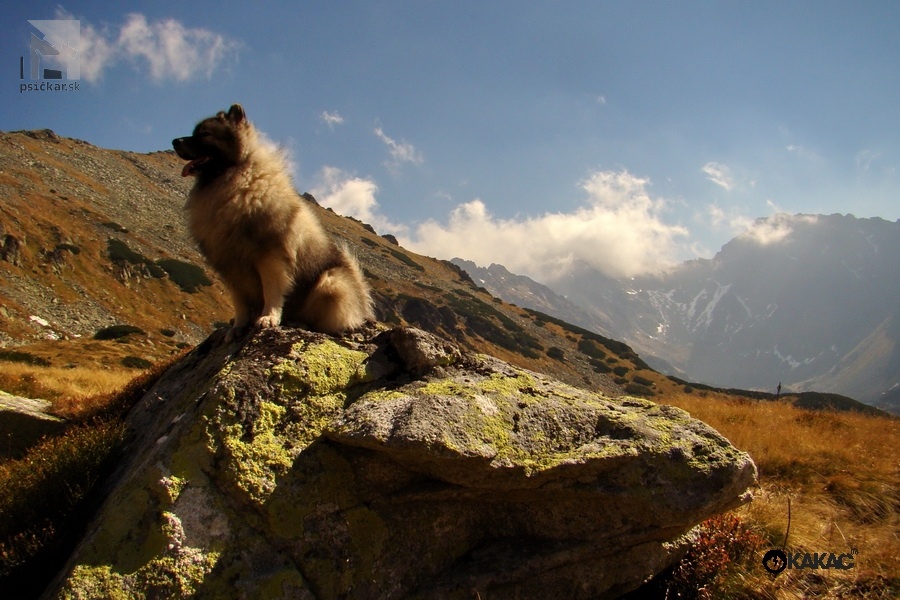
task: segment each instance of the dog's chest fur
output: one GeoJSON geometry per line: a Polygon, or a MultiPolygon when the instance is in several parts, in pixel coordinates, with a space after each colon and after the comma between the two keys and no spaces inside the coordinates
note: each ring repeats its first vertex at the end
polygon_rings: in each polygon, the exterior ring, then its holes
{"type": "Polygon", "coordinates": [[[263,254],[275,251],[290,255],[302,251],[302,247],[324,237],[324,233],[298,197],[286,177],[270,173],[265,177],[259,176],[259,165],[238,165],[213,182],[193,189],[187,203],[190,230],[203,252],[215,267],[228,270],[240,264],[253,263],[263,254]]]}

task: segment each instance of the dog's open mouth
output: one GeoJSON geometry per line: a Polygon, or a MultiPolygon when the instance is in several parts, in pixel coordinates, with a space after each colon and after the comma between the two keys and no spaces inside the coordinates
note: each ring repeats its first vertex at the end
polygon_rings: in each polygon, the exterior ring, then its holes
{"type": "Polygon", "coordinates": [[[201,166],[210,160],[210,157],[199,157],[201,158],[194,159],[188,162],[183,168],[182,173],[182,177],[186,177],[188,176],[195,175],[201,166]]]}

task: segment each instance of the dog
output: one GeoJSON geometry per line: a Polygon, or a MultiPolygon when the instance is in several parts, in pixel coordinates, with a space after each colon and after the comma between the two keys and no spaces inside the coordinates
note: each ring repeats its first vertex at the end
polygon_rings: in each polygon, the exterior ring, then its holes
{"type": "Polygon", "coordinates": [[[281,152],[264,140],[249,121],[241,105],[233,104],[230,109],[198,122],[191,136],[174,139],[172,143],[177,155],[187,161],[182,171],[182,177],[194,176],[195,181],[185,205],[191,234],[208,263],[221,277],[231,296],[235,314],[232,326],[226,337],[229,341],[246,332],[249,327],[264,328],[278,326],[283,321],[297,321],[313,331],[336,334],[355,329],[374,318],[371,294],[357,261],[343,244],[339,244],[328,235],[310,205],[295,192],[281,152]]]}

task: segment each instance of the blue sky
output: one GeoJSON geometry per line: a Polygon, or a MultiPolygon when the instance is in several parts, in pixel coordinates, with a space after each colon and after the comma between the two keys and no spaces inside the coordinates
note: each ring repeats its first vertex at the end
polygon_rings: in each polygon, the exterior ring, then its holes
{"type": "Polygon", "coordinates": [[[126,10],[95,2],[34,3],[6,7],[1,33],[0,130],[46,128],[105,147],[141,151],[169,148],[171,138],[188,133],[197,120],[240,101],[257,127],[288,151],[298,189],[313,192],[323,203],[372,223],[380,233],[395,233],[407,247],[441,258],[462,257],[551,281],[580,259],[614,275],[633,275],[699,256],[709,257],[758,218],[778,213],[852,213],[860,217],[900,219],[900,2],[831,2],[640,2],[430,1],[257,3],[228,1],[132,2],[126,10]],[[31,20],[80,19],[80,78],[77,92],[19,92],[28,79],[31,20]],[[25,56],[26,80],[19,80],[19,56],[25,56]]]}

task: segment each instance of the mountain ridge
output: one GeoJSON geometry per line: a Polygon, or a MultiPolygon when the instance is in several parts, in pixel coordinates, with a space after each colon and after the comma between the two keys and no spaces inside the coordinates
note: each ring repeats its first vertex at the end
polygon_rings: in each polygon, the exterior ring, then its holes
{"type": "MultiPolygon", "coordinates": [[[[230,318],[230,302],[222,285],[205,264],[189,238],[182,209],[191,181],[180,176],[182,163],[172,151],[137,153],[99,148],[87,142],[61,137],[49,130],[0,132],[0,242],[0,362],[109,370],[136,369],[179,354],[202,341],[230,318]]],[[[541,309],[523,308],[494,297],[456,264],[414,254],[368,225],[318,206],[311,195],[303,194],[330,233],[344,242],[359,258],[373,290],[378,320],[392,326],[416,326],[453,340],[468,350],[485,353],[572,384],[615,396],[625,393],[650,397],[683,389],[684,379],[672,379],[653,369],[666,366],[651,358],[646,362],[633,348],[597,324],[613,321],[606,313],[583,325],[553,316],[541,309]]],[[[23,396],[43,388],[20,378],[13,392],[23,396]]]]}
{"type": "MultiPolygon", "coordinates": [[[[888,394],[900,381],[900,318],[895,300],[900,291],[900,268],[892,257],[900,256],[900,223],[877,218],[859,219],[851,215],[779,215],[758,221],[749,232],[728,242],[714,258],[690,260],[660,275],[617,280],[585,268],[544,288],[558,293],[555,299],[543,291],[543,301],[571,314],[571,304],[578,308],[578,324],[620,339],[634,347],[655,369],[714,386],[775,390],[778,384],[791,391],[825,390],[862,399],[868,403],[895,407],[888,394]]],[[[517,279],[518,291],[508,290],[504,282],[515,276],[491,277],[502,268],[495,265],[486,270],[470,265],[472,277],[490,281],[489,289],[498,296],[527,302],[524,280],[517,279]]]]}

